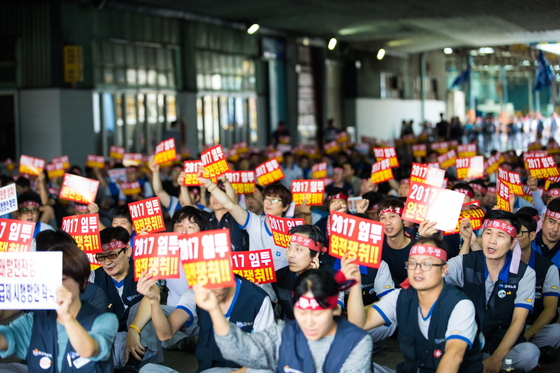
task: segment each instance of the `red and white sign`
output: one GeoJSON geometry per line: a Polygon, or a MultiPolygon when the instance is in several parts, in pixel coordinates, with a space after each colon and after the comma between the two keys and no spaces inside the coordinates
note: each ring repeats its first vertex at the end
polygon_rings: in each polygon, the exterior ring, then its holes
{"type": "Polygon", "coordinates": [[[223,152],[221,145],[217,145],[201,153],[201,158],[202,164],[206,173],[211,177],[217,177],[222,175],[229,171],[229,166],[223,152]]]}
{"type": "Polygon", "coordinates": [[[410,179],[411,182],[417,182],[431,185],[436,186],[442,186],[445,174],[445,171],[439,168],[431,167],[426,164],[413,163],[412,165],[410,179]]]}
{"type": "Polygon", "coordinates": [[[249,152],[249,148],[247,142],[241,142],[233,144],[233,148],[236,149],[237,153],[240,154],[244,154],[249,152]]]}
{"type": "Polygon", "coordinates": [[[277,160],[276,159],[272,159],[259,165],[256,169],[257,183],[263,186],[268,185],[283,179],[285,176],[277,160]]]}
{"type": "Polygon", "coordinates": [[[33,239],[33,235],[35,226],[35,222],[31,222],[9,219],[0,219],[0,253],[11,252],[26,252],[30,250],[33,239]]]}
{"type": "Polygon", "coordinates": [[[70,165],[69,158],[67,155],[63,155],[63,156],[56,157],[51,159],[51,163],[55,164],[56,163],[62,163],[64,171],[70,168],[70,165]]]}
{"type": "Polygon", "coordinates": [[[510,192],[516,195],[520,196],[524,195],[523,189],[523,185],[522,183],[520,174],[518,173],[506,170],[500,167],[497,175],[500,181],[508,186],[510,192]]]}
{"type": "Polygon", "coordinates": [[[327,155],[333,154],[341,151],[340,144],[335,140],[334,140],[324,144],[325,152],[327,155]]]}
{"type": "Polygon", "coordinates": [[[274,266],[274,262],[272,258],[272,253],[271,249],[266,249],[264,250],[233,252],[232,255],[231,261],[233,272],[256,284],[260,285],[262,284],[276,282],[276,275],[274,266]]]}
{"type": "Polygon", "coordinates": [[[159,165],[164,163],[171,162],[175,161],[177,157],[175,141],[173,138],[170,138],[161,142],[156,146],[154,158],[154,163],[159,165]]]}
{"type": "Polygon", "coordinates": [[[512,208],[510,198],[510,191],[509,186],[499,180],[496,184],[496,205],[498,209],[511,212],[512,208]]]}
{"type": "Polygon", "coordinates": [[[372,165],[371,178],[372,182],[375,184],[381,183],[393,179],[394,177],[390,164],[390,159],[386,158],[388,159],[383,159],[377,162],[372,165]]]}
{"type": "Polygon", "coordinates": [[[112,145],[111,147],[110,145],[110,150],[109,157],[110,157],[116,160],[122,160],[125,153],[125,148],[114,145],[112,145]]]}
{"type": "Polygon", "coordinates": [[[103,169],[105,165],[105,159],[103,156],[93,155],[87,155],[87,159],[86,164],[87,167],[94,168],[103,169]]]}
{"type": "Polygon", "coordinates": [[[484,178],[484,160],[483,156],[474,156],[476,157],[461,158],[457,158],[456,161],[457,178],[461,180],[467,178],[471,179],[484,178]]]}
{"type": "Polygon", "coordinates": [[[448,235],[455,234],[459,233],[460,223],[462,219],[469,219],[471,223],[473,231],[477,230],[481,228],[486,213],[484,209],[479,206],[479,200],[474,202],[468,203],[463,205],[455,230],[450,232],[442,232],[443,235],[448,235]]]}
{"type": "Polygon", "coordinates": [[[99,185],[99,181],[86,178],[71,174],[65,174],[59,196],[59,198],[84,204],[90,204],[94,202],[99,185]]]}
{"type": "Polygon", "coordinates": [[[14,169],[14,165],[12,160],[10,159],[12,158],[6,158],[5,162],[4,160],[4,165],[9,172],[10,172],[14,169]]]}
{"type": "Polygon", "coordinates": [[[553,156],[547,156],[544,157],[527,158],[526,163],[529,172],[533,178],[538,179],[554,177],[560,175],[558,168],[554,160],[553,156]]]}
{"type": "Polygon", "coordinates": [[[447,152],[449,148],[449,143],[447,142],[439,142],[437,143],[433,143],[430,145],[431,149],[441,155],[447,152]]]}
{"type": "Polygon", "coordinates": [[[417,144],[412,146],[413,154],[414,157],[426,157],[427,155],[427,145],[425,144],[417,144]]]}
{"type": "Polygon", "coordinates": [[[455,151],[456,150],[449,150],[449,151],[437,157],[438,162],[441,168],[446,169],[447,169],[455,165],[457,157],[455,151]]]}
{"type": "MultiPolygon", "coordinates": [[[[202,166],[202,162],[198,160],[194,160],[190,161],[184,161],[183,166],[183,170],[185,174],[185,178],[183,182],[183,186],[199,186],[203,185],[199,180],[197,176],[199,170],[202,166]]],[[[210,179],[215,183],[218,181],[216,177],[212,178],[210,176],[206,171],[203,170],[202,177],[210,179]]]]}
{"type": "Polygon", "coordinates": [[[87,255],[92,270],[98,269],[101,265],[95,258],[96,253],[102,252],[99,230],[99,216],[96,214],[87,214],[83,215],[77,215],[64,217],[62,221],[62,229],[72,236],[76,242],[78,247],[87,255]]]}
{"type": "Polygon", "coordinates": [[[63,163],[57,162],[59,163],[51,163],[47,164],[47,171],[49,179],[53,179],[59,177],[63,177],[65,172],[63,163]]]}
{"type": "Polygon", "coordinates": [[[13,183],[1,188],[0,189],[0,216],[13,212],[18,210],[17,195],[15,183],[13,183]]]}
{"type": "Polygon", "coordinates": [[[461,158],[475,157],[477,154],[477,145],[475,144],[463,144],[457,146],[458,157],[461,158]]]}
{"type": "Polygon", "coordinates": [[[125,196],[130,196],[140,194],[142,193],[142,189],[140,184],[138,180],[133,182],[126,182],[122,183],[119,185],[122,191],[125,196]]]}
{"type": "Polygon", "coordinates": [[[328,165],[326,162],[321,162],[323,163],[318,163],[312,166],[311,171],[313,180],[314,179],[323,179],[327,177],[327,173],[328,165]]]}
{"type": "Polygon", "coordinates": [[[289,244],[290,239],[290,235],[289,230],[294,227],[305,224],[305,221],[302,219],[288,218],[276,217],[267,214],[267,218],[269,221],[271,229],[273,236],[274,243],[278,246],[287,248],[289,244]]]}
{"type": "Polygon", "coordinates": [[[154,197],[136,202],[130,203],[128,205],[135,231],[140,232],[146,229],[146,231],[152,233],[166,230],[165,226],[160,202],[158,197],[154,197]]]}
{"type": "Polygon", "coordinates": [[[485,172],[489,175],[490,175],[495,172],[496,172],[502,162],[503,156],[498,152],[488,158],[484,165],[485,172]]]}
{"type": "Polygon", "coordinates": [[[37,176],[42,173],[45,166],[45,160],[24,155],[21,155],[19,162],[19,171],[21,174],[32,175],[37,176]]]}
{"type": "Polygon", "coordinates": [[[135,238],[134,243],[134,281],[138,281],[141,274],[146,271],[156,279],[176,279],[180,278],[180,256],[181,250],[179,240],[180,236],[176,233],[163,233],[161,234],[156,234],[140,235],[135,238]]]}
{"type": "Polygon", "coordinates": [[[231,171],[226,173],[226,177],[237,194],[253,194],[255,190],[255,171],[231,171]]]}
{"type": "Polygon", "coordinates": [[[373,149],[376,160],[379,161],[385,159],[389,159],[390,161],[390,166],[391,168],[395,167],[399,167],[399,164],[396,151],[394,147],[386,147],[384,148],[375,148],[373,149]]]}
{"type": "Polygon", "coordinates": [[[141,165],[143,161],[143,155],[140,153],[125,153],[122,159],[122,162],[125,167],[137,166],[136,167],[141,165]]]}
{"type": "Polygon", "coordinates": [[[311,206],[316,205],[322,205],[324,197],[325,184],[324,180],[293,180],[291,184],[291,189],[293,200],[297,206],[301,205],[304,199],[308,200],[307,201],[307,205],[311,206]]]}

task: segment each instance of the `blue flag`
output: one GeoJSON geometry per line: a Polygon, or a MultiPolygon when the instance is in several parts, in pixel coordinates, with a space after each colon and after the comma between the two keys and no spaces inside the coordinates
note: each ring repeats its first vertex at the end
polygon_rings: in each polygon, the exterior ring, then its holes
{"type": "Polygon", "coordinates": [[[540,91],[541,89],[550,85],[555,76],[555,74],[551,67],[547,61],[542,51],[543,50],[539,50],[538,62],[538,66],[536,70],[536,81],[534,91],[540,91]]]}
{"type": "Polygon", "coordinates": [[[470,76],[470,74],[471,70],[470,65],[466,70],[461,73],[454,81],[451,87],[457,86],[462,84],[468,81],[470,76]]]}

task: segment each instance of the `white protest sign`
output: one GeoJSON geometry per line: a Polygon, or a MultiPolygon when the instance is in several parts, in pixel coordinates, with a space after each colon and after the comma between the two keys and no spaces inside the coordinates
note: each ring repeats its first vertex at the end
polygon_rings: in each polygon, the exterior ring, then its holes
{"type": "Polygon", "coordinates": [[[11,184],[4,187],[0,188],[0,216],[8,213],[13,212],[18,210],[17,198],[17,194],[15,184],[11,184]]]}

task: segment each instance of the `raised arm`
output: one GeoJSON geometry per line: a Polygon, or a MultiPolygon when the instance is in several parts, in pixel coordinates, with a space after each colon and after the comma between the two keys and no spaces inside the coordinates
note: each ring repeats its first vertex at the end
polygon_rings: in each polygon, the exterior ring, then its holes
{"type": "Polygon", "coordinates": [[[228,196],[227,194],[220,189],[210,179],[202,178],[202,170],[199,170],[198,174],[198,178],[203,185],[226,210],[231,214],[238,224],[244,225],[247,220],[248,212],[244,209],[237,203],[233,202],[228,196]]]}
{"type": "Polygon", "coordinates": [[[227,178],[224,173],[224,175],[220,179],[225,187],[225,191],[228,196],[233,202],[237,204],[239,199],[238,195],[236,194],[235,190],[227,178]]]}
{"type": "Polygon", "coordinates": [[[149,167],[152,173],[152,185],[154,194],[159,198],[161,203],[163,207],[168,208],[170,204],[171,200],[170,196],[163,188],[159,171],[159,165],[154,163],[153,157],[151,157],[149,163],[149,167]]]}

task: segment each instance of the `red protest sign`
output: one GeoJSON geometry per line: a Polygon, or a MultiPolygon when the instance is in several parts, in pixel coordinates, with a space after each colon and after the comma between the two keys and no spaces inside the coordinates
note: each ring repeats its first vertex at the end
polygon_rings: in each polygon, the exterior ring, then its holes
{"type": "Polygon", "coordinates": [[[427,145],[425,144],[417,144],[412,146],[413,154],[414,157],[426,157],[427,155],[427,145]]]}
{"type": "Polygon", "coordinates": [[[399,164],[395,148],[393,147],[386,147],[384,148],[375,148],[373,149],[376,160],[379,161],[385,159],[389,159],[390,161],[390,167],[399,167],[399,164]]]}
{"type": "Polygon", "coordinates": [[[59,198],[84,204],[94,203],[99,184],[99,181],[86,178],[71,174],[65,174],[59,196],[59,198]]]}
{"type": "Polygon", "coordinates": [[[441,155],[447,152],[449,148],[449,143],[447,142],[439,142],[437,143],[433,143],[430,145],[431,149],[441,155]]]}
{"type": "Polygon", "coordinates": [[[437,168],[431,167],[426,164],[413,163],[412,165],[410,179],[411,182],[417,182],[431,185],[436,186],[442,186],[445,174],[445,171],[439,168],[439,163],[437,168]]]}
{"type": "Polygon", "coordinates": [[[165,226],[160,202],[158,197],[154,197],[136,202],[130,203],[128,205],[135,231],[140,232],[146,228],[148,232],[157,232],[166,230],[165,226]]]}
{"type": "Polygon", "coordinates": [[[488,158],[484,165],[485,172],[489,175],[493,174],[492,173],[496,172],[500,165],[503,161],[501,160],[503,159],[500,153],[498,152],[488,158]]]}
{"type": "Polygon", "coordinates": [[[87,155],[86,166],[87,167],[94,168],[103,169],[105,165],[105,159],[103,156],[93,155],[87,155]]]}
{"type": "Polygon", "coordinates": [[[99,232],[99,218],[97,214],[86,214],[84,215],[77,215],[64,217],[62,221],[62,229],[72,236],[76,242],[78,247],[87,255],[92,271],[100,267],[100,263],[95,258],[95,254],[102,251],[99,232]]]}
{"type": "Polygon", "coordinates": [[[180,237],[181,241],[185,241],[181,244],[181,260],[188,283],[191,287],[196,284],[200,284],[207,288],[227,287],[231,287],[235,285],[235,279],[230,262],[231,256],[231,251],[230,234],[229,229],[220,229],[200,232],[180,237]]]}
{"type": "Polygon", "coordinates": [[[340,152],[340,144],[335,140],[334,140],[324,144],[325,152],[325,153],[329,155],[332,154],[339,152],[340,152]]]}
{"type": "MultiPolygon", "coordinates": [[[[549,189],[550,184],[560,182],[560,176],[555,176],[557,177],[551,177],[546,179],[545,182],[544,189],[547,190],[549,189]]],[[[531,194],[530,192],[529,194],[531,194]]]]}
{"type": "Polygon", "coordinates": [[[361,218],[348,214],[333,211],[329,217],[330,232],[329,241],[329,254],[334,257],[341,258],[348,253],[348,258],[358,258],[354,263],[373,268],[379,268],[381,263],[382,251],[384,236],[383,232],[384,228],[384,224],[376,221],[361,218]]]}
{"type": "Polygon", "coordinates": [[[442,232],[443,235],[448,235],[455,234],[459,233],[460,223],[462,219],[470,219],[473,231],[477,230],[481,228],[483,223],[484,217],[486,213],[484,209],[477,205],[471,202],[463,205],[455,230],[450,232],[442,232]]]}
{"type": "Polygon", "coordinates": [[[201,153],[201,159],[205,172],[207,172],[210,177],[217,177],[222,175],[229,171],[229,166],[223,152],[221,145],[217,145],[201,153]]]}
{"type": "Polygon", "coordinates": [[[372,165],[371,178],[372,182],[376,184],[384,182],[390,180],[394,178],[392,170],[390,164],[390,159],[386,158],[388,159],[383,159],[377,162],[372,165]]]}
{"type": "Polygon", "coordinates": [[[512,212],[512,207],[510,201],[510,191],[508,186],[504,183],[498,180],[496,187],[496,207],[501,210],[508,211],[512,212]]]}
{"type": "Polygon", "coordinates": [[[109,157],[110,157],[116,160],[122,160],[125,153],[125,148],[114,145],[112,145],[111,147],[110,145],[110,150],[109,157]]]}
{"type": "Polygon", "coordinates": [[[233,252],[231,255],[231,261],[233,272],[256,284],[260,285],[262,284],[276,282],[276,275],[274,265],[272,258],[272,253],[271,249],[267,249],[263,250],[233,252]]]}
{"type": "Polygon", "coordinates": [[[348,131],[342,131],[334,135],[337,142],[341,144],[349,141],[349,136],[347,132],[348,131]]]}
{"type": "Polygon", "coordinates": [[[528,150],[538,150],[542,148],[540,141],[534,141],[536,142],[529,143],[528,146],[528,150]]]}
{"type": "Polygon", "coordinates": [[[457,157],[455,151],[456,150],[449,150],[449,151],[437,157],[438,162],[441,168],[446,169],[447,169],[455,165],[457,157]]]}
{"type": "Polygon", "coordinates": [[[283,179],[285,175],[284,174],[277,160],[276,159],[272,159],[259,165],[256,169],[257,183],[263,186],[268,185],[283,179]]]}
{"type": "Polygon", "coordinates": [[[457,146],[457,151],[459,159],[460,158],[464,158],[473,157],[477,155],[477,145],[475,144],[463,144],[457,146]]]}
{"type": "Polygon", "coordinates": [[[19,171],[21,174],[32,175],[37,176],[42,173],[45,166],[45,160],[24,155],[21,155],[19,162],[19,171]]]}
{"type": "Polygon", "coordinates": [[[547,144],[547,151],[548,155],[560,154],[560,146],[556,141],[552,141],[547,144]]]}
{"type": "Polygon", "coordinates": [[[327,172],[328,166],[326,162],[324,162],[313,165],[311,169],[312,178],[315,179],[323,179],[327,177],[327,172]]]}
{"type": "Polygon", "coordinates": [[[231,171],[226,173],[226,177],[237,194],[253,194],[255,190],[255,171],[231,171]]]}
{"type": "Polygon", "coordinates": [[[291,184],[291,189],[293,200],[297,206],[301,205],[304,199],[307,199],[307,205],[311,206],[314,205],[322,205],[323,203],[325,184],[324,180],[293,180],[291,184]]]}
{"type": "Polygon", "coordinates": [[[281,151],[270,151],[272,152],[267,152],[266,155],[267,159],[275,159],[280,163],[282,163],[284,161],[283,154],[281,151]]]}
{"type": "Polygon", "coordinates": [[[63,156],[56,157],[51,159],[51,163],[55,164],[56,163],[62,163],[64,171],[70,168],[70,165],[69,158],[67,155],[63,155],[63,156]]]}
{"type": "Polygon", "coordinates": [[[301,225],[305,224],[303,219],[288,218],[276,217],[267,214],[267,218],[270,224],[272,232],[274,243],[278,246],[287,248],[289,244],[290,238],[289,232],[291,228],[301,225]]]}
{"type": "Polygon", "coordinates": [[[59,163],[51,163],[47,164],[47,172],[49,179],[51,179],[63,176],[65,172],[63,163],[57,162],[59,163]]]}
{"type": "Polygon", "coordinates": [[[180,278],[180,253],[181,251],[179,241],[180,236],[176,233],[164,233],[160,234],[152,234],[135,236],[134,245],[134,281],[138,281],[141,274],[146,271],[156,279],[175,279],[180,278]]]}
{"type": "Polygon", "coordinates": [[[548,178],[560,175],[558,168],[554,160],[553,156],[547,156],[544,157],[527,158],[526,163],[529,172],[533,178],[537,179],[548,178]]]}
{"type": "Polygon", "coordinates": [[[143,160],[143,155],[140,153],[126,153],[123,155],[122,162],[125,167],[137,166],[139,166],[142,164],[143,160]]]}
{"type": "Polygon", "coordinates": [[[461,180],[466,178],[475,179],[484,177],[484,160],[483,156],[474,156],[476,157],[461,158],[457,158],[456,161],[457,178],[461,180]]]}
{"type": "Polygon", "coordinates": [[[9,219],[0,219],[0,252],[26,252],[30,251],[31,246],[33,239],[33,234],[35,226],[35,222],[31,222],[9,219]]]}
{"type": "Polygon", "coordinates": [[[240,159],[239,155],[236,150],[237,149],[232,148],[230,149],[225,151],[225,156],[228,161],[232,162],[236,162],[240,159]]]}
{"type": "Polygon", "coordinates": [[[140,184],[138,180],[133,182],[126,182],[119,184],[120,187],[122,191],[125,196],[130,196],[140,194],[142,193],[142,189],[140,184]]]}
{"type": "Polygon", "coordinates": [[[445,231],[453,231],[459,216],[464,199],[464,195],[460,193],[434,186],[415,182],[411,182],[409,191],[402,216],[403,220],[420,223],[426,220],[438,222],[434,228],[445,231]]]}
{"type": "MultiPolygon", "coordinates": [[[[182,185],[185,186],[199,186],[203,185],[199,180],[197,176],[199,168],[202,167],[202,162],[198,160],[194,160],[190,161],[184,161],[183,166],[183,171],[185,174],[185,178],[182,185]]],[[[212,182],[216,183],[218,182],[217,178],[211,178],[209,174],[204,170],[201,177],[207,178],[212,180],[212,182]]]]}
{"type": "Polygon", "coordinates": [[[522,183],[520,174],[518,173],[506,170],[500,167],[498,170],[498,179],[503,183],[507,185],[511,193],[520,196],[524,195],[523,189],[523,185],[522,183]]]}
{"type": "Polygon", "coordinates": [[[175,141],[173,138],[171,138],[161,142],[156,146],[155,150],[154,159],[154,163],[159,165],[167,162],[171,162],[175,161],[177,157],[175,141]]]}
{"type": "Polygon", "coordinates": [[[247,142],[241,142],[233,144],[233,148],[236,149],[237,153],[240,154],[244,154],[249,152],[249,148],[247,142]]]}

